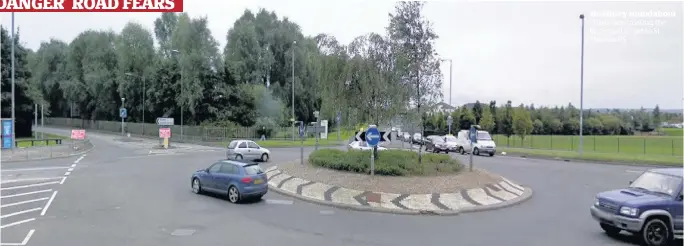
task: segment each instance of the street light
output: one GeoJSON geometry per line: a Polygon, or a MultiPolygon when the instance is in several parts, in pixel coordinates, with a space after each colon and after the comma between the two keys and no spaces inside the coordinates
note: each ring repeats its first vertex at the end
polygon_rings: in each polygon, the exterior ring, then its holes
{"type": "Polygon", "coordinates": [[[579,144],[579,152],[580,156],[582,155],[583,151],[583,75],[584,69],[583,71],[584,63],[583,65],[584,59],[584,15],[582,14],[581,13],[579,17],[581,21],[581,55],[580,78],[580,109],[579,144]]]}
{"type": "MultiPolygon", "coordinates": [[[[181,89],[181,104],[180,108],[181,118],[181,124],[180,128],[181,140],[183,139],[183,127],[184,121],[183,117],[184,105],[185,98],[183,97],[184,95],[183,76],[183,71],[182,62],[179,61],[179,63],[181,63],[180,83],[181,89]]],[[[175,49],[170,51],[173,53],[175,53],[181,55],[181,51],[175,49]]]]}
{"type": "MultiPolygon", "coordinates": [[[[121,116],[121,133],[123,137],[124,135],[124,119],[123,115],[119,115],[121,116]]],[[[121,99],[122,105],[122,109],[125,109],[125,99],[123,96],[121,99]]]]}
{"type": "Polygon", "coordinates": [[[12,12],[11,17],[11,33],[12,31],[11,38],[11,107],[12,129],[12,149],[16,148],[16,123],[15,125],[16,120],[15,113],[16,109],[15,102],[15,29],[14,12],[12,12]]]}
{"type": "Polygon", "coordinates": [[[449,104],[451,107],[452,103],[452,59],[440,59],[443,61],[448,61],[449,63],[449,104]]]}
{"type": "Polygon", "coordinates": [[[145,117],[146,103],[145,96],[146,92],[145,79],[132,73],[128,72],[126,72],[125,75],[128,76],[138,78],[142,80],[143,84],[142,101],[143,99],[142,110],[142,123],[143,121],[142,128],[142,134],[144,137],[145,133],[145,117]]]}
{"type": "Polygon", "coordinates": [[[295,80],[295,69],[294,65],[295,59],[295,53],[294,48],[297,43],[297,41],[293,41],[292,54],[292,119],[293,123],[292,128],[292,138],[294,142],[295,140],[295,110],[294,106],[295,96],[295,86],[294,88],[295,80]]]}

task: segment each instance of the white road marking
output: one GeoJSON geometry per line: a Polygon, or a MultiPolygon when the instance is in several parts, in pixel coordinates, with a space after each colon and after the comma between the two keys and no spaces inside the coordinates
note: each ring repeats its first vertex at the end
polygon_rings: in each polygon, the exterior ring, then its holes
{"type": "Polygon", "coordinates": [[[286,205],[292,205],[293,203],[293,201],[291,200],[277,200],[265,199],[265,202],[268,204],[286,205]]]}
{"type": "Polygon", "coordinates": [[[19,186],[15,186],[3,188],[0,188],[0,190],[9,190],[25,188],[40,186],[53,184],[57,184],[60,182],[58,181],[53,181],[55,182],[50,182],[34,184],[19,186]]]}
{"type": "Polygon", "coordinates": [[[11,169],[3,169],[0,171],[4,172],[23,171],[33,171],[48,170],[61,169],[65,169],[69,167],[65,166],[56,166],[54,167],[47,167],[33,168],[29,168],[11,169]]]}
{"type": "Polygon", "coordinates": [[[64,183],[67,178],[65,175],[63,178],[62,176],[62,179],[59,183],[60,185],[64,183]]]}
{"type": "Polygon", "coordinates": [[[79,157],[76,161],[75,159],[74,163],[78,163],[85,157],[83,156],[79,157]]]}
{"type": "Polygon", "coordinates": [[[49,189],[45,190],[42,190],[30,192],[25,193],[21,193],[15,194],[4,196],[0,196],[0,198],[8,198],[21,196],[35,194],[49,192],[53,191],[51,190],[53,189],[49,189]]]}
{"type": "Polygon", "coordinates": [[[49,207],[53,201],[58,191],[54,191],[54,192],[45,206],[42,210],[40,215],[43,216],[45,215],[49,207]]]}
{"type": "Polygon", "coordinates": [[[70,172],[73,171],[74,168],[69,168],[70,169],[66,170],[70,172]]]}
{"type": "Polygon", "coordinates": [[[66,171],[64,175],[67,176],[71,174],[70,170],[69,172],[68,170],[67,173],[66,171]]]}
{"type": "Polygon", "coordinates": [[[17,212],[9,214],[7,214],[0,216],[0,219],[9,217],[22,214],[31,212],[43,209],[44,208],[39,207],[38,208],[34,208],[26,210],[24,210],[17,212]]]}
{"type": "Polygon", "coordinates": [[[58,179],[61,177],[46,177],[44,178],[35,178],[17,179],[4,180],[0,183],[2,184],[9,183],[21,182],[26,181],[42,181],[47,180],[58,179]]]}
{"type": "Polygon", "coordinates": [[[73,168],[77,165],[75,164],[73,164],[72,163],[71,168],[73,168]]]}
{"type": "Polygon", "coordinates": [[[32,218],[28,219],[7,224],[0,226],[0,229],[2,229],[13,226],[21,224],[35,220],[35,218],[32,218]]]}
{"type": "Polygon", "coordinates": [[[22,245],[26,245],[27,244],[34,233],[35,231],[35,229],[31,229],[27,235],[22,242],[22,245]]]}
{"type": "Polygon", "coordinates": [[[42,198],[29,200],[27,200],[23,201],[14,203],[6,204],[1,205],[0,208],[4,208],[6,207],[19,205],[29,203],[46,200],[50,198],[47,197],[42,198]]]}
{"type": "Polygon", "coordinates": [[[631,173],[641,173],[644,171],[632,170],[626,170],[626,172],[631,173]]]}

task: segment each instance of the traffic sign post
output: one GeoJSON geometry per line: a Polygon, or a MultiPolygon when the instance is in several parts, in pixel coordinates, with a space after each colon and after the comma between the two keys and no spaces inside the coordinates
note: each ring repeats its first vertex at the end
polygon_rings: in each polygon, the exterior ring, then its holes
{"type": "MultiPolygon", "coordinates": [[[[365,136],[366,141],[368,145],[368,146],[373,147],[375,148],[380,141],[381,140],[381,136],[379,130],[375,127],[372,126],[367,129],[365,136]]],[[[371,164],[370,166],[371,176],[374,176],[374,172],[375,164],[374,165],[375,156],[374,151],[371,151],[371,164]]]]}
{"type": "Polygon", "coordinates": [[[316,141],[315,146],[315,150],[318,150],[319,144],[320,132],[319,134],[318,129],[320,125],[320,112],[318,111],[314,111],[314,117],[316,118],[315,127],[314,125],[315,137],[316,137],[315,140],[316,141]]]}
{"type": "Polygon", "coordinates": [[[159,136],[162,140],[163,138],[163,144],[164,148],[168,149],[169,145],[169,140],[171,137],[171,129],[169,128],[160,128],[159,131],[159,136]]]}
{"type": "Polygon", "coordinates": [[[11,119],[2,119],[2,148],[5,149],[11,149],[15,146],[13,146],[14,140],[14,136],[12,135],[13,131],[13,120],[11,119]]]}
{"type": "Polygon", "coordinates": [[[296,121],[295,124],[299,123],[299,127],[300,145],[300,165],[304,165],[303,158],[304,160],[303,148],[303,144],[306,132],[306,127],[303,121],[296,121]]]}
{"type": "Polygon", "coordinates": [[[341,111],[337,111],[336,118],[335,118],[337,126],[337,140],[340,141],[340,133],[341,117],[341,111]]]}
{"type": "Polygon", "coordinates": [[[84,140],[86,135],[86,133],[84,129],[72,129],[71,134],[71,139],[74,140],[84,140]]]}
{"type": "MultiPolygon", "coordinates": [[[[120,112],[121,122],[121,131],[122,137],[124,134],[124,121],[127,116],[127,109],[122,107],[119,111],[120,112]]],[[[122,99],[123,101],[123,98],[122,99]]]]}
{"type": "Polygon", "coordinates": [[[450,115],[448,115],[447,119],[448,129],[448,133],[451,134],[452,125],[453,121],[453,117],[450,115]]]}
{"type": "Polygon", "coordinates": [[[158,117],[156,120],[157,125],[162,126],[173,126],[174,124],[174,118],[172,118],[158,117]]]}
{"type": "Polygon", "coordinates": [[[473,167],[473,166],[474,144],[477,143],[477,131],[479,128],[479,126],[477,125],[471,125],[471,127],[469,131],[470,145],[470,151],[469,166],[469,170],[472,171],[473,167]]]}

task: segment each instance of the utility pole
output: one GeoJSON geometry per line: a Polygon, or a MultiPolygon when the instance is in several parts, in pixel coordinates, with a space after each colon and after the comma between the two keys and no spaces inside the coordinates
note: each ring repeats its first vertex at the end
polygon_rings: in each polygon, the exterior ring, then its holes
{"type": "Polygon", "coordinates": [[[449,105],[452,106],[452,78],[453,64],[452,59],[441,59],[441,60],[450,62],[449,63],[449,105]]]}
{"type": "Polygon", "coordinates": [[[580,109],[579,144],[579,155],[581,156],[583,152],[583,87],[584,57],[584,16],[582,13],[579,17],[581,21],[581,56],[580,79],[580,109]]]}
{"type": "Polygon", "coordinates": [[[16,124],[15,109],[16,111],[15,102],[15,29],[14,12],[12,12],[11,17],[11,33],[12,31],[11,40],[11,97],[11,107],[12,129],[12,135],[13,141],[12,148],[16,148],[16,124]]]}
{"type": "MultiPolygon", "coordinates": [[[[41,104],[41,128],[44,128],[44,104],[41,104]]],[[[44,139],[44,134],[41,130],[41,139],[44,139]]]]}
{"type": "Polygon", "coordinates": [[[295,102],[294,104],[295,98],[295,86],[294,88],[295,82],[295,69],[294,65],[295,59],[295,45],[298,43],[295,41],[293,41],[292,54],[292,120],[293,124],[292,129],[293,137],[293,141],[295,141],[295,102]]]}
{"type": "Polygon", "coordinates": [[[38,135],[35,128],[38,126],[38,104],[35,104],[34,115],[34,122],[33,129],[34,139],[38,139],[38,135]]]}

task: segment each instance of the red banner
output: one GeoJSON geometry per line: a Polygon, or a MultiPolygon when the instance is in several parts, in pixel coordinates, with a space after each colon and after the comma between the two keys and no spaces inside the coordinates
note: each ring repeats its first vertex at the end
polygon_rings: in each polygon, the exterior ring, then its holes
{"type": "Polygon", "coordinates": [[[159,131],[159,137],[162,138],[171,138],[171,129],[169,128],[160,128],[159,131]]]}
{"type": "Polygon", "coordinates": [[[83,129],[73,129],[71,132],[71,139],[80,140],[81,140],[85,139],[86,135],[85,130],[83,129]]]}
{"type": "Polygon", "coordinates": [[[183,12],[183,0],[0,0],[0,12],[183,12]]]}

